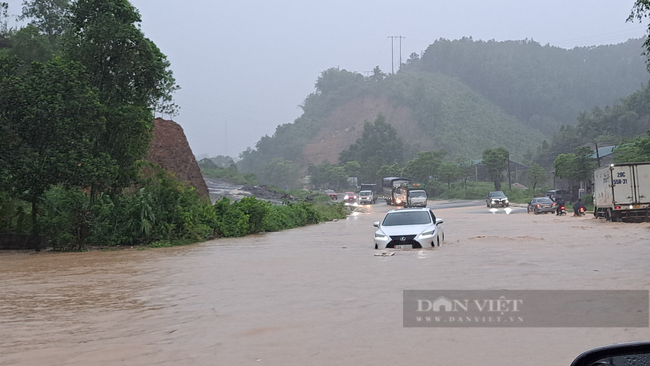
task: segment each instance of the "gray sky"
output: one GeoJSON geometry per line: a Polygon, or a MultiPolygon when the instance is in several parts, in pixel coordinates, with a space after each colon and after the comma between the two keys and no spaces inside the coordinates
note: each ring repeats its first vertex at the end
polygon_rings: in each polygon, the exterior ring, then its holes
{"type": "MultiPolygon", "coordinates": [[[[400,43],[403,62],[413,52],[420,53],[438,38],[457,39],[466,36],[478,40],[520,40],[526,38],[564,48],[618,43],[645,35],[646,24],[625,22],[634,0],[554,0],[538,1],[514,0],[404,0],[399,2],[359,0],[355,1],[327,0],[222,1],[204,0],[130,0],[142,15],[142,31],[167,55],[176,79],[181,88],[175,95],[175,101],[181,107],[180,114],[172,118],[182,126],[195,154],[238,156],[240,152],[254,145],[264,134],[272,135],[279,124],[292,123],[302,112],[299,106],[314,89],[315,82],[322,71],[335,66],[363,74],[378,65],[384,72],[391,72],[391,41],[388,36],[404,36],[400,43]]],[[[22,0],[9,0],[11,14],[20,13],[22,0]]],[[[396,69],[399,61],[399,39],[394,40],[394,64],[396,69]]]]}

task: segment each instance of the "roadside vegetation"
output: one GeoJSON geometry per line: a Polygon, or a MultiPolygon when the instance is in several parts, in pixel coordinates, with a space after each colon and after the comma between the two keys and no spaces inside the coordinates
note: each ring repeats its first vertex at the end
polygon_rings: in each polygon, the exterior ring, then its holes
{"type": "MultiPolygon", "coordinates": [[[[8,4],[0,3],[0,234],[29,234],[33,238],[42,238],[56,250],[82,250],[92,246],[104,247],[143,246],[161,247],[198,242],[211,238],[244,236],[253,233],[283,230],[345,217],[344,205],[316,204],[301,201],[275,205],[253,198],[247,198],[234,202],[224,199],[212,205],[209,200],[200,198],[190,186],[179,182],[163,169],[144,160],[152,135],[154,113],[174,115],[177,110],[171,95],[178,88],[165,55],[139,30],[140,14],[128,0],[25,0],[21,18],[28,23],[20,29],[7,28],[8,4]]],[[[251,184],[257,183],[254,174],[240,174],[232,160],[223,164],[219,160],[207,169],[206,175],[251,184]]]]}
{"type": "MultiPolygon", "coordinates": [[[[190,243],[218,237],[232,237],[291,228],[346,217],[343,203],[333,203],[324,195],[302,190],[301,174],[308,171],[314,191],[328,188],[340,191],[352,188],[349,177],[357,177],[360,183],[380,183],[383,176],[403,176],[424,184],[430,197],[482,199],[488,190],[502,190],[508,160],[519,159],[531,167],[526,174],[532,188],[505,190],[513,202],[525,203],[549,184],[549,171],[574,183],[587,183],[597,163],[590,153],[603,144],[615,144],[615,162],[650,161],[650,83],[639,56],[642,46],[650,53],[650,40],[636,39],[617,45],[564,50],[530,41],[484,42],[465,38],[455,41],[437,40],[421,55],[413,54],[397,73],[389,76],[377,67],[367,76],[333,67],[322,72],[302,106],[304,114],[294,122],[278,126],[273,136],[264,136],[236,162],[224,156],[199,161],[204,176],[245,184],[262,184],[281,187],[299,200],[277,205],[251,197],[234,202],[224,198],[213,205],[160,168],[143,160],[150,144],[155,113],[174,116],[178,109],[171,97],[178,87],[165,54],[140,31],[140,14],[128,0],[24,0],[21,18],[26,25],[18,29],[8,28],[8,5],[0,1],[0,233],[42,235],[56,250],[81,250],[90,246],[166,246],[190,243]],[[300,166],[301,153],[333,111],[346,103],[369,97],[387,98],[392,104],[407,107],[418,127],[406,142],[387,118],[379,113],[373,121],[365,121],[361,137],[340,153],[338,161],[300,166]],[[490,183],[477,182],[477,159],[484,164],[490,183]],[[625,72],[602,73],[602,69],[615,65],[625,72]]],[[[637,0],[628,21],[643,21],[650,12],[649,0],[637,0]]]]}

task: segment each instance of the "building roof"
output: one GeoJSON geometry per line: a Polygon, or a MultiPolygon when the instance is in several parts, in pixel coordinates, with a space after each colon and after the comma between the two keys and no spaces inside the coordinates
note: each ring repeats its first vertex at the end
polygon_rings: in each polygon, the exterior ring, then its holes
{"type": "MultiPolygon", "coordinates": [[[[617,146],[609,146],[605,147],[602,147],[598,149],[598,156],[602,158],[603,157],[613,154],[613,152],[616,147],[617,146]]],[[[597,157],[597,155],[595,151],[594,152],[591,156],[592,158],[596,159],[597,157]]]]}

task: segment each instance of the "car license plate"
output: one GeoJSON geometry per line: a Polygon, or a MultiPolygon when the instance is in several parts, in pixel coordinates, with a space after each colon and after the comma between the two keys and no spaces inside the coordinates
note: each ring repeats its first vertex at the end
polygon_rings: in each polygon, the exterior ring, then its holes
{"type": "Polygon", "coordinates": [[[395,245],[395,249],[411,249],[413,248],[412,245],[395,245]]]}

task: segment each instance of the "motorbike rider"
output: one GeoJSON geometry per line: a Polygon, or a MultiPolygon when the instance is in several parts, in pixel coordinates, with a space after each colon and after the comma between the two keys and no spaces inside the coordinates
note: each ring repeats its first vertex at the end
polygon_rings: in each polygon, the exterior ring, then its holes
{"type": "Polygon", "coordinates": [[[563,206],[565,206],[565,202],[561,196],[555,200],[556,204],[556,215],[560,215],[562,205],[563,206]]]}
{"type": "Polygon", "coordinates": [[[574,210],[574,216],[579,216],[579,212],[580,208],[583,208],[586,212],[586,208],[584,204],[579,197],[575,204],[574,202],[573,208],[574,210]]]}

